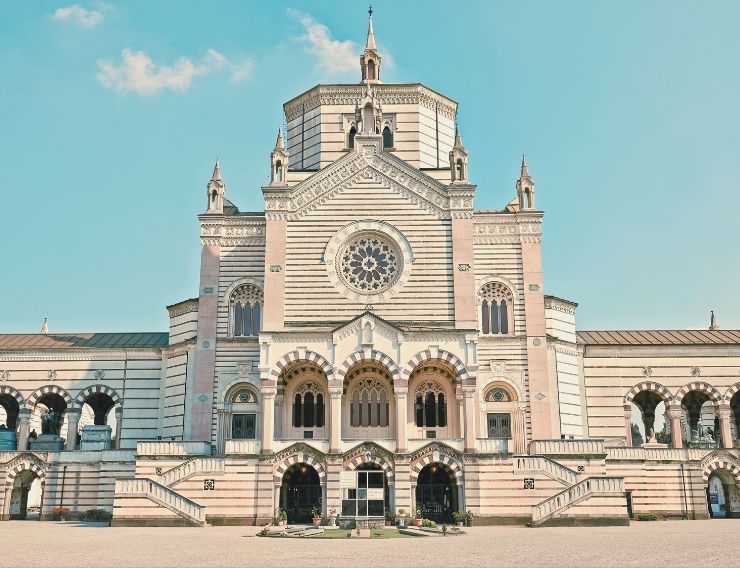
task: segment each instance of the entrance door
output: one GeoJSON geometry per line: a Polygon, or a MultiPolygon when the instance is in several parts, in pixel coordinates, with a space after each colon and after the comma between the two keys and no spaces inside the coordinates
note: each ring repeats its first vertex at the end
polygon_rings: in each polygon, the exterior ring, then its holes
{"type": "Polygon", "coordinates": [[[322,512],[322,492],[317,472],[310,466],[306,464],[295,464],[284,473],[282,489],[284,506],[288,516],[288,522],[292,524],[307,524],[311,523],[313,509],[317,508],[322,512]]]}
{"type": "Polygon", "coordinates": [[[457,504],[456,486],[454,486],[448,472],[438,465],[430,464],[421,470],[418,478],[416,490],[416,507],[421,510],[423,517],[439,523],[452,522],[452,513],[456,510],[457,504]]]}

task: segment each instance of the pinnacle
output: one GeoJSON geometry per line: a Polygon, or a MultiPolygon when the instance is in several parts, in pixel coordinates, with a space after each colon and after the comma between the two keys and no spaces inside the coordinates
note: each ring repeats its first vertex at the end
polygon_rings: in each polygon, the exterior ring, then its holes
{"type": "Polygon", "coordinates": [[[221,179],[220,162],[218,158],[217,159],[211,180],[214,181],[221,181],[221,179]]]}

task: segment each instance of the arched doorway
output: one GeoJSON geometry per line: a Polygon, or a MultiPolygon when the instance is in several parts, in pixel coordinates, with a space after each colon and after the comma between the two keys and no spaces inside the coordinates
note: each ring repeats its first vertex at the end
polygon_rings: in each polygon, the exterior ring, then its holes
{"type": "Polygon", "coordinates": [[[631,443],[632,447],[638,447],[646,443],[670,443],[670,425],[665,415],[667,402],[660,391],[644,390],[635,395],[631,403],[632,408],[631,417],[631,432],[632,436],[631,443]]]}
{"type": "Polygon", "coordinates": [[[740,500],[740,489],[736,486],[734,478],[729,472],[722,469],[717,469],[709,476],[706,491],[709,514],[711,518],[730,518],[734,516],[739,516],[737,512],[733,513],[732,503],[740,500]]]}
{"type": "Polygon", "coordinates": [[[10,507],[9,514],[11,520],[39,520],[40,516],[43,490],[42,481],[34,471],[30,470],[24,470],[15,477],[10,494],[10,507]]]}
{"type": "Polygon", "coordinates": [[[311,523],[312,512],[315,507],[323,512],[322,499],[322,489],[317,471],[311,466],[305,463],[297,463],[286,470],[283,476],[281,488],[281,507],[286,510],[289,524],[311,523]]]}
{"type": "Polygon", "coordinates": [[[452,521],[452,513],[458,510],[458,497],[457,485],[453,476],[445,467],[437,463],[433,463],[424,467],[419,473],[416,489],[416,508],[421,510],[423,518],[432,520],[438,523],[452,521]]]}
{"type": "Polygon", "coordinates": [[[9,393],[0,394],[0,450],[15,450],[17,446],[17,434],[18,418],[20,407],[18,400],[9,393]]]}

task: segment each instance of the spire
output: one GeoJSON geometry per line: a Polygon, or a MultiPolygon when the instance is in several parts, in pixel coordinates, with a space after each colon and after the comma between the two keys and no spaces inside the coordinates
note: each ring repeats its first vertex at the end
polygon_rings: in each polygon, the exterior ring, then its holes
{"type": "Polygon", "coordinates": [[[516,185],[519,209],[521,211],[526,209],[531,210],[535,209],[534,201],[535,183],[528,171],[525,155],[523,153],[522,157],[520,178],[517,180],[516,185]]]}
{"type": "Polygon", "coordinates": [[[455,128],[455,133],[454,148],[462,148],[463,146],[460,133],[459,127],[456,123],[455,128]]]}
{"type": "Polygon", "coordinates": [[[716,320],[713,309],[711,312],[709,330],[712,331],[716,331],[720,329],[719,325],[716,320]]]}
{"type": "Polygon", "coordinates": [[[523,153],[522,157],[521,172],[521,176],[522,178],[529,177],[527,164],[526,161],[525,155],[523,153]]]}
{"type": "Polygon", "coordinates": [[[284,149],[284,143],[283,138],[282,127],[279,127],[279,129],[275,147],[277,149],[284,149]]]}
{"type": "Polygon", "coordinates": [[[211,180],[212,181],[221,181],[220,162],[218,158],[217,159],[211,180]]]}
{"type": "Polygon", "coordinates": [[[368,11],[369,15],[369,20],[367,38],[366,45],[366,49],[370,49],[374,50],[376,49],[373,29],[372,15],[373,11],[371,5],[368,11]]]}
{"type": "Polygon", "coordinates": [[[42,325],[40,334],[41,333],[44,334],[48,334],[48,321],[45,317],[42,325]]]}

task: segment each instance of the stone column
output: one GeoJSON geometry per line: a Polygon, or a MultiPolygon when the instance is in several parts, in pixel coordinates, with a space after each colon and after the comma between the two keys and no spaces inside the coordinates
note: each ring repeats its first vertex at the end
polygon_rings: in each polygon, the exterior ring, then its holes
{"type": "Polygon", "coordinates": [[[525,409],[519,406],[512,412],[512,442],[513,448],[510,450],[517,454],[525,453],[526,447],[525,409]]]}
{"type": "Polygon", "coordinates": [[[218,424],[216,446],[218,455],[223,455],[225,452],[225,442],[228,436],[227,429],[227,420],[228,414],[226,410],[222,408],[217,409],[218,420],[218,424]]]}
{"type": "Polygon", "coordinates": [[[330,399],[330,421],[329,444],[329,453],[340,453],[342,422],[341,407],[342,397],[342,389],[331,388],[329,393],[330,399]]]}
{"type": "Polygon", "coordinates": [[[262,403],[262,412],[261,416],[262,420],[261,441],[263,454],[268,454],[272,453],[272,447],[274,427],[274,404],[276,393],[276,388],[267,387],[261,389],[262,403]]]}
{"type": "Polygon", "coordinates": [[[720,430],[722,443],[722,447],[727,449],[733,447],[733,445],[730,422],[731,412],[729,405],[721,405],[717,412],[720,424],[720,430]]]}
{"type": "Polygon", "coordinates": [[[275,486],[274,484],[273,499],[273,512],[275,512],[278,507],[281,507],[280,499],[281,495],[281,486],[280,484],[276,484],[275,486]]]}
{"type": "Polygon", "coordinates": [[[116,423],[116,431],[114,449],[121,449],[121,441],[123,429],[122,428],[122,420],[123,408],[119,405],[114,408],[116,423]]]}
{"type": "Polygon", "coordinates": [[[401,387],[395,386],[396,418],[396,453],[405,453],[407,450],[408,442],[406,429],[407,423],[407,396],[408,392],[407,387],[401,387]]]}
{"type": "Polygon", "coordinates": [[[464,397],[462,393],[458,391],[456,394],[457,412],[457,422],[455,426],[456,434],[454,437],[463,439],[465,436],[466,427],[465,416],[464,397]]]}
{"type": "Polygon", "coordinates": [[[624,411],[625,427],[626,447],[632,447],[632,438],[631,423],[632,409],[631,404],[624,404],[623,407],[624,411]]]}
{"type": "Polygon", "coordinates": [[[29,421],[31,414],[31,410],[24,408],[19,410],[18,418],[19,422],[17,446],[18,451],[25,451],[28,449],[29,425],[29,421]]]}
{"type": "Polygon", "coordinates": [[[464,451],[471,453],[476,451],[475,442],[475,420],[476,416],[475,401],[475,390],[466,388],[463,392],[464,400],[465,429],[464,432],[464,451]]]}
{"type": "Polygon", "coordinates": [[[76,449],[77,438],[79,421],[81,412],[79,409],[67,409],[66,413],[67,431],[67,436],[65,450],[72,451],[76,449]]]}
{"type": "Polygon", "coordinates": [[[675,407],[671,406],[667,412],[670,420],[672,441],[673,448],[683,448],[682,438],[681,421],[682,411],[680,407],[675,407]]]}

